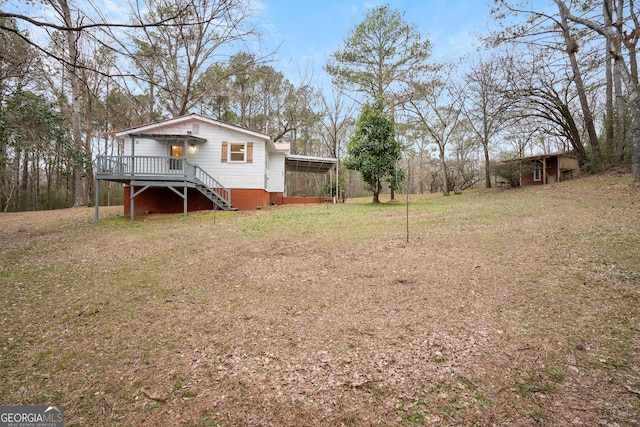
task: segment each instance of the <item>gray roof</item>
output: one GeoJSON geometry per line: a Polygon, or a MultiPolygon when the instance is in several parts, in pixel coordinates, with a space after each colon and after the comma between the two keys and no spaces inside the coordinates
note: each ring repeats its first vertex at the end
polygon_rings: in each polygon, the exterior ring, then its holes
{"type": "Polygon", "coordinates": [[[285,157],[285,167],[287,171],[314,173],[319,173],[323,174],[335,167],[339,161],[335,158],[327,158],[287,154],[285,157]]]}

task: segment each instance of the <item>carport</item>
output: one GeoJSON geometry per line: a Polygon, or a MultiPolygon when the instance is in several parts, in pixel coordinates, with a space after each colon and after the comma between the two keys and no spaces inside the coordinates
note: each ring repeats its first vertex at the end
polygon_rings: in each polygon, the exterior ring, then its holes
{"type": "Polygon", "coordinates": [[[338,194],[338,158],[329,158],[310,156],[286,154],[285,159],[285,177],[287,172],[295,172],[319,174],[325,174],[330,171],[330,187],[333,188],[333,183],[335,182],[335,194],[338,194]],[[335,172],[335,181],[334,179],[334,170],[335,172]]]}

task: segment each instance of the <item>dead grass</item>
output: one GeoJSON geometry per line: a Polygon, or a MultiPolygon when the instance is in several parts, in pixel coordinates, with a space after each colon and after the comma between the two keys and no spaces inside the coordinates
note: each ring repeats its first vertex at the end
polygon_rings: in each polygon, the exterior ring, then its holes
{"type": "Polygon", "coordinates": [[[0,215],[0,285],[3,289],[0,400],[3,404],[64,404],[67,425],[166,425],[189,426],[284,425],[586,425],[623,426],[640,424],[640,193],[627,176],[604,175],[540,188],[495,192],[481,190],[447,198],[435,195],[410,198],[410,242],[406,242],[405,204],[370,205],[368,200],[351,200],[345,205],[290,206],[225,215],[201,214],[128,220],[120,208],[100,209],[108,218],[94,225],[90,209],[0,215]]]}

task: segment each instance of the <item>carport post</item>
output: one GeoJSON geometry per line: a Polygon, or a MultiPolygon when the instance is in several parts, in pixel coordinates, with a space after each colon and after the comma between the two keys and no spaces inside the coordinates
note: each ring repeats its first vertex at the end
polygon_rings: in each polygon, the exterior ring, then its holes
{"type": "MultiPolygon", "coordinates": [[[[328,171],[330,172],[330,196],[332,192],[333,194],[333,172],[332,170],[328,171]]],[[[334,203],[334,205],[336,200],[335,197],[332,197],[334,203]]]]}
{"type": "Polygon", "coordinates": [[[339,168],[338,170],[339,159],[336,163],[336,190],[335,195],[336,193],[336,199],[333,200],[337,203],[339,200],[340,195],[339,194],[339,168]]]}

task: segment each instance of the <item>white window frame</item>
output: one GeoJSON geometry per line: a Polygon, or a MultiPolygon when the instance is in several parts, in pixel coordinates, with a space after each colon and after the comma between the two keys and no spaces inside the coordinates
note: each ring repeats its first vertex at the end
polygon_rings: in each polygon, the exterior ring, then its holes
{"type": "Polygon", "coordinates": [[[228,147],[228,162],[231,163],[246,163],[247,144],[245,143],[239,143],[229,142],[228,147]],[[231,149],[235,146],[242,146],[242,150],[239,152],[235,152],[231,149]],[[238,160],[233,158],[234,153],[235,154],[242,154],[242,159],[238,160]]]}
{"type": "Polygon", "coordinates": [[[533,180],[536,182],[538,182],[542,180],[542,166],[540,163],[536,162],[534,165],[533,176],[533,180]]]}

